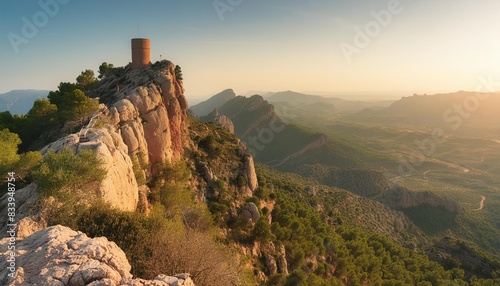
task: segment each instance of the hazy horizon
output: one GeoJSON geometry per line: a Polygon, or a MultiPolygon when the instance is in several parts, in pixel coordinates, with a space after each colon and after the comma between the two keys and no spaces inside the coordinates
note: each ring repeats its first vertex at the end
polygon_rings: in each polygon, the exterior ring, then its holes
{"type": "Polygon", "coordinates": [[[246,94],[254,90],[277,92],[291,90],[303,93],[357,100],[392,100],[415,94],[432,94],[462,90],[474,91],[480,82],[479,77],[500,78],[500,38],[495,36],[500,33],[500,19],[496,16],[500,3],[492,1],[473,3],[466,1],[401,1],[393,0],[350,3],[336,3],[316,1],[214,1],[204,2],[192,0],[179,3],[159,1],[142,2],[132,1],[108,1],[44,0],[29,2],[0,2],[0,11],[9,12],[3,16],[0,64],[0,94],[15,89],[56,89],[58,84],[65,81],[74,82],[79,73],[87,68],[96,71],[103,61],[122,67],[130,61],[130,39],[138,36],[152,39],[151,61],[167,59],[182,67],[187,97],[193,99],[207,98],[227,88],[233,88],[237,94],[246,94]]]}

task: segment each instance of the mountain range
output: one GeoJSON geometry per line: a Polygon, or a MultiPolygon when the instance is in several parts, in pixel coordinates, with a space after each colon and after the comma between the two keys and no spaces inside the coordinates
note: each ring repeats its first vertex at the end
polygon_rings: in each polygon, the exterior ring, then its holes
{"type": "MultiPolygon", "coordinates": [[[[15,171],[10,173],[16,180],[17,259],[18,275],[13,281],[8,278],[9,266],[5,260],[0,261],[0,284],[131,285],[342,285],[477,285],[496,285],[500,272],[494,215],[496,198],[485,183],[480,190],[487,196],[486,207],[475,210],[456,198],[455,184],[468,173],[471,191],[483,181],[496,185],[494,164],[486,159],[464,171],[461,161],[438,148],[435,155],[422,164],[424,168],[406,176],[388,177],[384,171],[397,172],[398,154],[405,154],[408,140],[428,136],[424,132],[380,127],[343,120],[365,108],[377,109],[390,108],[387,103],[367,103],[323,98],[290,92],[268,95],[238,96],[229,89],[189,109],[178,67],[169,61],[162,61],[140,70],[134,70],[129,66],[111,69],[103,78],[88,85],[63,85],[51,97],[37,120],[51,123],[46,130],[27,130],[41,135],[23,137],[46,145],[15,157],[19,141],[15,134],[3,129],[2,144],[14,154],[0,166],[15,171]],[[454,190],[450,198],[438,192],[444,187],[454,190]],[[72,102],[57,101],[62,98],[78,95],[72,102]],[[283,103],[288,93],[291,101],[283,103]],[[444,172],[453,167],[453,174],[444,172]]],[[[8,254],[9,202],[8,182],[2,181],[3,195],[0,200],[0,252],[8,254]]],[[[30,124],[32,118],[17,117],[0,124],[4,126],[30,124]]],[[[472,165],[462,141],[451,138],[448,143],[465,149],[460,155],[472,165]]],[[[485,151],[487,146],[478,141],[475,146],[485,151]]],[[[461,196],[466,197],[465,185],[461,185],[461,196]]]]}
{"type": "Polygon", "coordinates": [[[44,90],[13,90],[6,93],[0,94],[0,112],[8,111],[12,114],[26,114],[30,110],[33,105],[34,101],[39,98],[46,98],[49,92],[50,91],[44,90]]]}
{"type": "Polygon", "coordinates": [[[459,91],[453,93],[429,95],[420,95],[414,94],[413,96],[405,97],[393,103],[388,107],[381,109],[368,108],[361,111],[348,117],[350,119],[361,122],[373,122],[388,125],[409,125],[431,127],[441,127],[451,130],[457,130],[464,126],[474,126],[478,127],[490,124],[500,124],[500,93],[492,93],[459,91]]]}

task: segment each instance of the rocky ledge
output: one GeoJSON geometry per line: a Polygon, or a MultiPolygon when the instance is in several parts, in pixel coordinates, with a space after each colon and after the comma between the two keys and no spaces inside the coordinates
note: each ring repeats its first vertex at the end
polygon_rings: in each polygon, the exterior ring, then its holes
{"type": "Polygon", "coordinates": [[[9,238],[5,238],[0,241],[0,252],[4,258],[11,258],[12,245],[15,245],[15,256],[14,268],[10,268],[12,261],[3,258],[0,262],[0,285],[31,285],[72,286],[89,285],[96,286],[100,285],[169,286],[195,286],[188,274],[184,274],[173,276],[159,275],[153,280],[133,279],[131,272],[131,267],[124,252],[113,242],[108,241],[105,237],[91,239],[83,233],[74,231],[69,228],[58,225],[41,230],[14,244],[11,243],[9,248],[9,238]],[[15,277],[10,277],[9,273],[15,269],[15,277]]]}

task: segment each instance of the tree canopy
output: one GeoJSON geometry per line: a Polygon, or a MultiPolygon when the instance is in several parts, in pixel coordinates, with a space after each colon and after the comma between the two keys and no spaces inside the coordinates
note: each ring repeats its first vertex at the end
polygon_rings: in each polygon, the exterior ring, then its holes
{"type": "Polygon", "coordinates": [[[8,169],[15,163],[19,160],[20,157],[17,152],[18,150],[18,145],[22,143],[18,135],[9,131],[10,130],[6,129],[0,130],[0,173],[3,174],[7,172],[14,171],[8,169]]]}
{"type": "Polygon", "coordinates": [[[114,65],[112,64],[108,64],[107,62],[103,62],[99,67],[99,74],[98,78],[101,79],[107,78],[108,77],[113,74],[114,65]]]}
{"type": "Polygon", "coordinates": [[[82,86],[86,88],[90,87],[90,86],[98,80],[95,78],[94,71],[89,69],[88,69],[84,71],[76,78],[76,82],[82,86]]]}

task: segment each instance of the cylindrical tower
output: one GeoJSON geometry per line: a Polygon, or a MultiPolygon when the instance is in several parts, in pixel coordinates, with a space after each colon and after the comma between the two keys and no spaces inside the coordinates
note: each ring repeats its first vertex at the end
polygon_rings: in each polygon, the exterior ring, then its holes
{"type": "Polygon", "coordinates": [[[150,63],[150,41],[149,39],[141,38],[135,38],[131,40],[132,54],[132,69],[142,69],[147,67],[150,63]]]}

